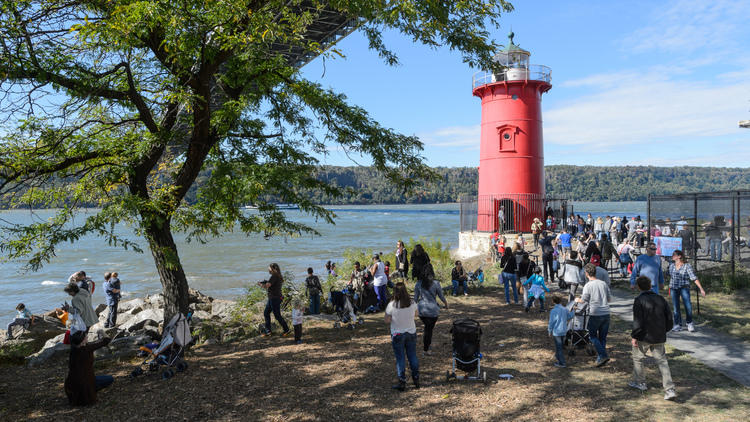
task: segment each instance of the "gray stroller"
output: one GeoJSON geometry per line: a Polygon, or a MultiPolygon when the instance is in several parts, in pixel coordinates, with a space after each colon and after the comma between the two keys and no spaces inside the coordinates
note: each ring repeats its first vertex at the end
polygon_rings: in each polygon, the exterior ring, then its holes
{"type": "Polygon", "coordinates": [[[184,359],[184,351],[187,346],[191,344],[193,340],[190,329],[190,319],[181,313],[177,313],[164,328],[161,341],[157,344],[153,343],[140,347],[141,353],[145,354],[146,358],[140,365],[131,372],[131,377],[136,377],[144,373],[144,367],[147,367],[150,372],[157,372],[161,365],[166,367],[162,372],[162,379],[168,379],[174,376],[175,372],[182,372],[186,370],[188,366],[184,359]]]}

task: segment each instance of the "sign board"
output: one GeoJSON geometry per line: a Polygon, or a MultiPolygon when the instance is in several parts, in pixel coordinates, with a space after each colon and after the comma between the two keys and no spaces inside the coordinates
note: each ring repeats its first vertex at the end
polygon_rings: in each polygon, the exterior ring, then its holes
{"type": "Polygon", "coordinates": [[[660,236],[658,237],[654,237],[654,242],[657,248],[656,254],[660,256],[671,257],[675,250],[682,250],[682,237],[668,237],[660,236]]]}

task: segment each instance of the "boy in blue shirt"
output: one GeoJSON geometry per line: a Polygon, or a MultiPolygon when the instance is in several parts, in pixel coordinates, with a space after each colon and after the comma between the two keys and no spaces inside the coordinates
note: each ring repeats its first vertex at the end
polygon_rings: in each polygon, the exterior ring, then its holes
{"type": "Polygon", "coordinates": [[[563,348],[565,338],[568,328],[568,323],[574,316],[574,311],[562,306],[560,296],[554,295],[551,299],[555,305],[553,309],[551,310],[548,328],[549,335],[554,337],[556,350],[555,355],[557,360],[553,365],[560,368],[565,368],[566,366],[563,348]]]}
{"type": "Polygon", "coordinates": [[[29,310],[24,307],[26,306],[22,303],[19,303],[16,308],[17,312],[17,316],[12,322],[8,323],[7,327],[6,340],[12,340],[12,326],[20,326],[25,327],[29,324],[33,324],[33,316],[29,310]]]}

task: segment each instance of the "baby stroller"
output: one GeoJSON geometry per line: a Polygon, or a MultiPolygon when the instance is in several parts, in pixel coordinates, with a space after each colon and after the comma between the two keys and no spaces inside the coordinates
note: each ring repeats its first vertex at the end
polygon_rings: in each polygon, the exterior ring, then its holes
{"type": "Polygon", "coordinates": [[[357,313],[356,308],[353,304],[353,299],[348,290],[344,289],[343,291],[331,290],[330,293],[330,300],[334,308],[334,310],[337,316],[337,320],[334,324],[334,328],[340,328],[344,324],[350,329],[354,329],[354,324],[361,324],[365,321],[357,318],[357,313]]]}
{"type": "Polygon", "coordinates": [[[168,379],[174,376],[175,372],[182,372],[186,370],[188,366],[184,359],[184,351],[187,346],[191,344],[193,340],[190,329],[190,319],[181,313],[177,313],[164,328],[161,341],[158,345],[154,344],[153,347],[141,346],[140,351],[145,353],[146,359],[137,367],[131,373],[131,377],[136,377],[144,373],[144,366],[151,372],[157,372],[160,366],[167,366],[162,372],[162,379],[168,379]]]}
{"type": "Polygon", "coordinates": [[[588,307],[584,306],[580,308],[576,307],[576,302],[571,300],[567,307],[569,311],[574,310],[575,312],[574,317],[569,321],[565,339],[565,343],[568,347],[568,354],[574,357],[576,349],[584,349],[589,356],[593,356],[596,353],[587,328],[589,318],[588,307]]]}
{"type": "Polygon", "coordinates": [[[451,329],[452,339],[452,371],[446,371],[446,382],[452,379],[467,380],[480,380],[486,383],[486,372],[481,372],[481,360],[483,356],[480,352],[480,340],[482,332],[479,322],[467,318],[455,320],[451,329]],[[456,375],[456,369],[466,372],[466,375],[456,375]],[[475,377],[469,374],[476,370],[475,377]]]}

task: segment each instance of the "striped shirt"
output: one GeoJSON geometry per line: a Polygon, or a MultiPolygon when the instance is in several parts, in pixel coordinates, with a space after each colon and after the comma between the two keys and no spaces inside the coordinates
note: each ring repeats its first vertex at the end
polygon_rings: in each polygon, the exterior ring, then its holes
{"type": "Polygon", "coordinates": [[[691,265],[685,262],[678,270],[674,264],[670,264],[669,270],[670,278],[670,288],[673,289],[681,288],[690,286],[690,282],[697,279],[697,278],[691,265]]]}

